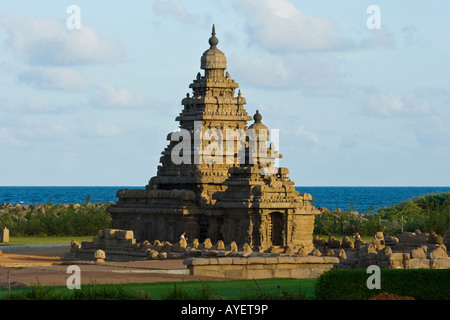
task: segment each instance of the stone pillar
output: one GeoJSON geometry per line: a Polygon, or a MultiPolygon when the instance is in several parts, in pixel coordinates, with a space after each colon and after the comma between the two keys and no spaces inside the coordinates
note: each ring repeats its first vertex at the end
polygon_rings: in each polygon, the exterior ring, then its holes
{"type": "Polygon", "coordinates": [[[8,229],[5,227],[4,229],[0,230],[0,242],[5,243],[9,242],[9,229],[8,229]]]}

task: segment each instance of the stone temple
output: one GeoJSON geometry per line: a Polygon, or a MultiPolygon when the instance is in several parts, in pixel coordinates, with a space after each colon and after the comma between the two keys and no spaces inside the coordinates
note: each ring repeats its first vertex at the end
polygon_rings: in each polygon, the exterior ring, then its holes
{"type": "Polygon", "coordinates": [[[263,251],[272,247],[297,248],[313,248],[312,236],[315,216],[320,213],[311,203],[311,195],[295,191],[294,182],[288,178],[288,169],[275,166],[276,162],[281,156],[270,141],[268,128],[262,123],[262,116],[257,110],[252,118],[244,108],[247,100],[240,94],[239,86],[227,71],[227,62],[225,54],[217,48],[218,42],[214,26],[209,41],[210,48],[204,52],[201,58],[201,67],[203,74],[199,72],[189,87],[192,91],[182,100],[183,109],[176,119],[179,123],[179,131],[167,134],[168,145],[162,153],[156,176],[151,178],[145,188],[137,190],[122,189],[117,192],[118,201],[108,208],[113,220],[112,228],[132,230],[137,241],[152,240],[178,241],[184,231],[189,241],[196,239],[201,241],[208,238],[213,242],[223,240],[225,244],[234,241],[239,245],[248,244],[255,251],[263,251]]]}

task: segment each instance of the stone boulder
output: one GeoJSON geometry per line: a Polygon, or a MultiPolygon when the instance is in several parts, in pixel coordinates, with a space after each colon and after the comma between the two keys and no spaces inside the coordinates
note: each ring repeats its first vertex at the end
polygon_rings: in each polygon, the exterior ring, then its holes
{"type": "Polygon", "coordinates": [[[350,249],[354,248],[354,244],[350,239],[348,236],[344,236],[342,241],[341,244],[341,248],[348,249],[350,249]]]}
{"type": "Polygon", "coordinates": [[[151,249],[148,249],[146,253],[147,260],[148,259],[158,259],[159,252],[155,250],[151,249]]]}
{"type": "Polygon", "coordinates": [[[323,239],[319,238],[321,237],[315,236],[313,240],[313,244],[315,248],[322,248],[326,246],[327,244],[327,242],[323,239]]]}
{"type": "Polygon", "coordinates": [[[340,248],[341,244],[339,240],[337,240],[334,236],[330,236],[327,243],[328,248],[333,249],[340,248]]]}
{"type": "Polygon", "coordinates": [[[440,245],[444,244],[444,238],[438,235],[434,232],[431,232],[428,237],[427,242],[431,244],[436,244],[440,245]]]}

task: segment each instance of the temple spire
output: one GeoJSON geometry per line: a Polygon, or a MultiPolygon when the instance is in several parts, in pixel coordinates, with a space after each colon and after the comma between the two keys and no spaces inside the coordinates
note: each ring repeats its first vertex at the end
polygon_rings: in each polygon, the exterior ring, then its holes
{"type": "Polygon", "coordinates": [[[217,44],[218,44],[219,41],[215,35],[216,35],[215,30],[215,26],[213,23],[211,37],[209,40],[210,47],[215,49],[217,44]]]}

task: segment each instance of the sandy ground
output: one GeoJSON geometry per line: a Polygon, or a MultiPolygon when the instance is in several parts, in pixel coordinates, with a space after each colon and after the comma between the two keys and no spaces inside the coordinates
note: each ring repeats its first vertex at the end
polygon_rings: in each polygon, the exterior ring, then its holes
{"type": "Polygon", "coordinates": [[[211,280],[226,280],[223,278],[219,278],[196,276],[189,275],[186,267],[181,259],[172,260],[154,260],[127,262],[106,262],[102,264],[97,264],[90,262],[67,262],[62,259],[67,249],[45,249],[43,250],[4,252],[0,257],[0,287],[6,288],[8,281],[8,273],[9,275],[9,282],[11,287],[26,286],[39,283],[42,285],[66,285],[67,280],[71,273],[67,273],[67,269],[70,264],[75,264],[79,266],[81,271],[81,284],[98,283],[106,284],[111,283],[142,283],[168,281],[211,280]]]}

